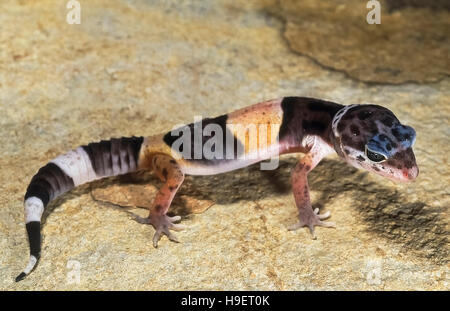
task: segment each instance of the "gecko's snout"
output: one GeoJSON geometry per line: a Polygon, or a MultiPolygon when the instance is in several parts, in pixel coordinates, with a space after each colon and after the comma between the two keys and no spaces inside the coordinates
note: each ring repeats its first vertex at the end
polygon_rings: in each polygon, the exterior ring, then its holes
{"type": "Polygon", "coordinates": [[[415,166],[410,169],[407,169],[403,170],[403,177],[405,178],[404,181],[412,181],[416,179],[419,173],[419,170],[417,166],[415,166]]]}

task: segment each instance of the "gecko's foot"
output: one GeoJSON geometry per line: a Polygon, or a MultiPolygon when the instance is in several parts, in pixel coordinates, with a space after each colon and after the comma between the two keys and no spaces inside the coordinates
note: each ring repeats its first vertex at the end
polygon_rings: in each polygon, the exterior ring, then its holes
{"type": "Polygon", "coordinates": [[[335,227],[335,223],[331,222],[327,222],[321,221],[331,216],[329,211],[324,214],[320,215],[318,207],[313,211],[308,209],[306,213],[302,213],[299,216],[299,222],[289,227],[288,230],[296,230],[305,226],[309,228],[313,239],[316,239],[314,228],[315,226],[330,227],[335,227]]]}
{"type": "Polygon", "coordinates": [[[160,239],[162,235],[166,235],[171,241],[179,243],[179,240],[172,234],[170,230],[174,230],[177,231],[185,229],[185,226],[178,224],[173,224],[182,218],[179,216],[170,217],[166,215],[157,215],[153,216],[151,215],[147,218],[135,217],[135,220],[140,223],[146,224],[150,224],[154,227],[156,231],[153,237],[153,246],[156,248],[160,239]]]}

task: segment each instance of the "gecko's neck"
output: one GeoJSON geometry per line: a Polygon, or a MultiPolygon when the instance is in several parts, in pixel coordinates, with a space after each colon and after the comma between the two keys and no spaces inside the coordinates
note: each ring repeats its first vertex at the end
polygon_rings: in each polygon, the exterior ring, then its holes
{"type": "Polygon", "coordinates": [[[283,111],[283,118],[279,135],[279,141],[289,146],[302,146],[302,142],[305,137],[310,135],[315,136],[319,136],[321,139],[332,147],[336,146],[332,126],[336,114],[346,106],[335,103],[313,98],[299,97],[285,97],[280,104],[283,111]]]}

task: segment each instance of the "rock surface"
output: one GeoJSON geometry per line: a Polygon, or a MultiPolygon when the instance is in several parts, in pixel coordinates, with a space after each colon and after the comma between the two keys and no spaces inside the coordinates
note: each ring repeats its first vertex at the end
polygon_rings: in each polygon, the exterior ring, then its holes
{"type": "MultiPolygon", "coordinates": [[[[47,0],[33,2],[19,1],[0,2],[0,167],[0,290],[34,289],[61,290],[101,289],[194,290],[198,289],[313,290],[328,289],[449,290],[448,236],[450,195],[449,132],[450,99],[449,66],[436,55],[443,43],[430,37],[416,37],[412,42],[392,42],[393,46],[405,52],[413,44],[421,53],[395,54],[396,60],[388,65],[401,65],[401,80],[394,80],[383,72],[367,71],[374,83],[368,84],[321,64],[320,59],[330,57],[329,51],[303,45],[299,54],[285,36],[286,22],[292,23],[280,1],[177,1],[101,0],[82,2],[81,25],[67,25],[65,4],[47,0]],[[393,184],[379,177],[349,167],[335,157],[325,160],[310,175],[313,204],[331,213],[337,229],[317,228],[318,240],[312,240],[306,229],[290,233],[286,228],[295,222],[296,213],[289,183],[289,171],[295,162],[295,156],[283,156],[278,170],[263,172],[256,166],[223,175],[204,177],[187,177],[182,194],[214,205],[200,214],[183,213],[182,223],[189,228],[177,234],[182,243],[172,243],[163,237],[157,250],[150,245],[154,228],[131,221],[128,210],[94,200],[90,190],[112,187],[113,180],[81,186],[52,203],[45,219],[42,259],[32,275],[20,283],[14,283],[14,278],[27,263],[28,247],[23,220],[22,198],[29,180],[40,166],[64,151],[85,143],[111,137],[157,134],[181,123],[192,122],[195,115],[214,116],[260,101],[287,95],[313,96],[346,104],[371,103],[387,106],[406,124],[413,126],[418,134],[415,149],[421,174],[415,183],[393,184]],[[413,69],[425,58],[432,68],[413,69]],[[431,47],[427,49],[413,43],[422,40],[431,47]]],[[[360,65],[366,51],[348,37],[354,61],[360,65]]],[[[303,33],[305,40],[322,40],[318,33],[303,33]]],[[[324,41],[338,55],[337,38],[324,41]]],[[[135,215],[146,216],[147,210],[130,208],[135,215]]],[[[429,29],[434,26],[445,12],[436,13],[429,29]]],[[[411,14],[429,14],[428,9],[416,8],[411,14]]],[[[333,18],[346,21],[344,10],[333,18]]],[[[304,10],[312,10],[310,2],[306,2],[304,10]]],[[[316,11],[324,20],[326,12],[316,11]]],[[[353,14],[347,20],[355,24],[353,14]]],[[[360,21],[365,22],[365,10],[360,21]]]]}
{"type": "Polygon", "coordinates": [[[356,0],[307,1],[281,0],[279,5],[273,8],[273,12],[286,21],[284,35],[293,51],[312,58],[322,65],[345,73],[350,77],[367,82],[390,83],[395,84],[409,82],[435,82],[450,75],[450,40],[448,35],[450,27],[449,11],[406,8],[398,9],[391,13],[388,10],[389,6],[381,0],[381,17],[379,25],[369,24],[365,20],[369,11],[366,7],[367,2],[356,0]]]}

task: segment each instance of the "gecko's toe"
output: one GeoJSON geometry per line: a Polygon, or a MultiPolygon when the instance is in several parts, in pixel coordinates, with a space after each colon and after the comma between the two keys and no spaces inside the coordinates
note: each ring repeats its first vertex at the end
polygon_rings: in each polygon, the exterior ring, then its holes
{"type": "Polygon", "coordinates": [[[169,239],[171,241],[178,243],[180,243],[176,236],[167,229],[167,230],[164,231],[164,233],[169,239]]]}
{"type": "MultiPolygon", "coordinates": [[[[318,238],[317,237],[315,233],[315,226],[328,227],[336,228],[334,227],[336,227],[334,222],[324,222],[320,220],[317,221],[317,222],[313,224],[309,224],[308,227],[312,236],[313,241],[314,240],[318,238]]],[[[320,217],[317,218],[320,219],[320,217]]]]}
{"type": "Polygon", "coordinates": [[[156,249],[158,247],[158,243],[161,237],[161,232],[157,231],[156,231],[153,237],[153,245],[156,249]]]}
{"type": "Polygon", "coordinates": [[[136,215],[132,215],[132,219],[141,224],[150,224],[150,219],[147,217],[143,217],[136,215]]]}
{"type": "Polygon", "coordinates": [[[177,216],[169,217],[167,218],[172,222],[176,222],[180,220],[181,220],[181,216],[175,215],[177,216]]]}
{"type": "Polygon", "coordinates": [[[185,230],[187,227],[187,226],[180,224],[172,224],[170,228],[171,229],[177,231],[185,230]]]}
{"type": "Polygon", "coordinates": [[[314,214],[320,219],[318,220],[323,220],[329,218],[331,215],[332,214],[328,211],[325,213],[321,215],[319,213],[319,208],[317,208],[314,210],[314,214]]]}
{"type": "Polygon", "coordinates": [[[332,228],[336,228],[336,224],[333,222],[326,222],[318,221],[320,222],[316,225],[319,226],[332,228]]]}

